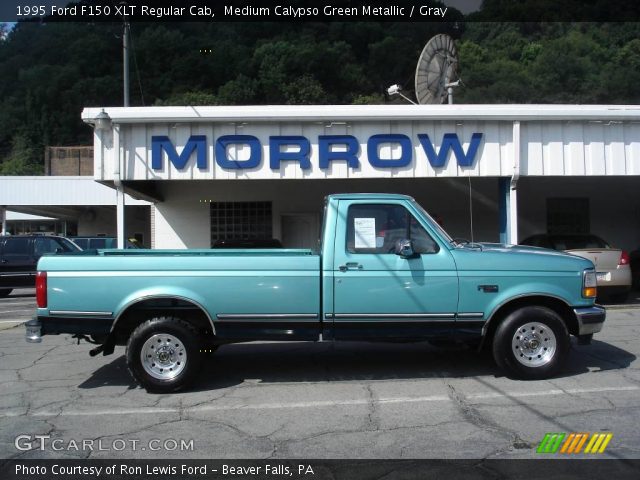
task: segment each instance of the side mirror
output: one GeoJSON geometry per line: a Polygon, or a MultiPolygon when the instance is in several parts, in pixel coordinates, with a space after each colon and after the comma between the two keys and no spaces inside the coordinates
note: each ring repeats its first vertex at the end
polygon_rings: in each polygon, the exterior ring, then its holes
{"type": "Polygon", "coordinates": [[[414,250],[413,243],[410,239],[401,239],[395,242],[395,254],[407,259],[409,258],[413,258],[417,256],[414,250]]]}

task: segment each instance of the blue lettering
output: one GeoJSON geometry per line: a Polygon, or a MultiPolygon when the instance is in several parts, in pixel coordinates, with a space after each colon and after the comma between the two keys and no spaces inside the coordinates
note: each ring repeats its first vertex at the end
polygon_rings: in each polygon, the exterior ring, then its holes
{"type": "Polygon", "coordinates": [[[246,169],[258,167],[262,160],[262,153],[260,141],[255,136],[247,135],[226,135],[218,138],[216,142],[215,151],[216,161],[220,167],[230,169],[246,169]],[[231,145],[238,145],[236,144],[248,145],[250,149],[250,155],[248,159],[241,161],[228,159],[227,152],[227,148],[231,145]]]}
{"type": "Polygon", "coordinates": [[[360,165],[357,157],[360,147],[358,140],[354,137],[350,135],[323,135],[319,137],[318,149],[319,151],[319,165],[320,169],[328,169],[331,161],[338,160],[346,161],[348,166],[352,168],[359,168],[360,165]],[[346,146],[346,151],[332,151],[332,145],[342,145],[346,146]]]}
{"type": "MultiPolygon", "coordinates": [[[[257,137],[250,135],[226,135],[218,138],[215,144],[215,159],[219,166],[225,169],[248,169],[260,167],[262,160],[262,145],[257,137]],[[249,145],[249,158],[245,160],[229,160],[227,149],[232,145],[249,145]]],[[[179,154],[168,136],[151,136],[151,166],[153,170],[163,170],[164,153],[177,170],[185,169],[193,154],[196,153],[196,167],[202,171],[208,168],[207,147],[207,138],[203,135],[191,135],[179,154]]],[[[367,142],[368,161],[374,168],[396,168],[409,166],[413,159],[413,145],[411,139],[403,134],[377,134],[371,136],[367,142]],[[382,144],[394,144],[400,146],[400,157],[396,159],[390,158],[380,158],[378,150],[382,144]]],[[[483,133],[473,133],[466,153],[456,133],[445,133],[438,153],[428,134],[418,134],[417,136],[430,164],[434,168],[441,168],[446,165],[450,151],[454,154],[460,167],[469,167],[473,165],[483,137],[483,133]]],[[[319,169],[327,170],[333,161],[345,161],[348,167],[355,169],[360,168],[360,145],[358,139],[351,135],[320,135],[318,141],[319,169]],[[335,145],[341,147],[338,151],[334,150],[335,145]]],[[[311,170],[311,143],[307,137],[295,136],[269,136],[269,159],[270,169],[279,170],[283,161],[297,162],[303,170],[311,170]],[[297,147],[296,151],[282,151],[283,147],[297,147]]]]}
{"type": "Polygon", "coordinates": [[[408,136],[401,134],[380,134],[371,136],[367,143],[367,148],[369,163],[373,166],[379,168],[394,168],[408,166],[412,160],[412,144],[411,140],[408,136]],[[380,159],[378,152],[378,146],[386,143],[396,143],[400,145],[401,149],[401,154],[399,159],[380,159]]]}
{"type": "Polygon", "coordinates": [[[464,152],[458,137],[456,133],[444,133],[443,140],[439,152],[436,154],[434,147],[427,134],[417,134],[420,142],[427,156],[429,162],[433,168],[439,168],[444,167],[450,150],[452,150],[457,160],[458,165],[462,167],[468,166],[472,166],[478,149],[482,139],[482,133],[473,133],[467,152],[464,152]]]}
{"type": "Polygon", "coordinates": [[[163,151],[166,152],[168,158],[175,168],[180,170],[185,168],[193,152],[197,151],[197,158],[196,162],[199,169],[207,169],[207,144],[206,137],[202,135],[189,136],[190,137],[179,155],[168,136],[152,136],[152,168],[160,171],[163,167],[163,151]]]}
{"type": "Polygon", "coordinates": [[[276,170],[280,169],[280,163],[283,161],[294,161],[298,162],[303,170],[307,170],[311,169],[311,163],[309,157],[311,148],[309,140],[305,137],[301,136],[271,136],[269,139],[269,153],[270,168],[276,170]],[[297,146],[299,150],[294,152],[281,152],[281,146],[290,146],[292,145],[297,146]]]}

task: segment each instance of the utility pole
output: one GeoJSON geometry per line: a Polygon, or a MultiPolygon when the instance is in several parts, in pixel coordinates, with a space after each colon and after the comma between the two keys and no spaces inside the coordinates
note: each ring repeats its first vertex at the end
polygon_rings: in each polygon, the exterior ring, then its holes
{"type": "MultiPolygon", "coordinates": [[[[117,170],[118,174],[114,180],[117,193],[117,249],[125,249],[125,196],[124,187],[122,180],[123,171],[122,167],[124,163],[121,157],[123,154],[119,153],[118,158],[119,166],[117,170]]],[[[123,83],[124,107],[130,107],[129,76],[129,52],[130,48],[129,31],[129,25],[125,7],[123,17],[123,83]]],[[[126,5],[126,2],[120,3],[126,5]]]]}
{"type": "MultiPolygon", "coordinates": [[[[129,82],[129,51],[130,47],[129,32],[129,26],[126,12],[126,8],[123,17],[123,80],[124,102],[124,107],[130,107],[129,82]]],[[[125,2],[120,3],[124,4],[125,2]]]]}

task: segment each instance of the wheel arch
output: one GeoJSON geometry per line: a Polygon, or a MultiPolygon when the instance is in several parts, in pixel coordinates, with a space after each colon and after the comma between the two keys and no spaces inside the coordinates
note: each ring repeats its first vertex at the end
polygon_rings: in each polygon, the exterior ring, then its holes
{"type": "Polygon", "coordinates": [[[125,303],[116,316],[111,328],[109,336],[115,344],[123,344],[136,327],[153,316],[175,316],[193,325],[199,332],[214,336],[216,332],[212,317],[201,303],[189,297],[173,294],[151,294],[137,297],[125,303]]]}
{"type": "Polygon", "coordinates": [[[496,307],[490,315],[482,330],[482,342],[481,347],[491,342],[498,326],[509,314],[518,309],[528,306],[539,306],[546,307],[558,314],[566,326],[570,334],[574,335],[578,334],[579,325],[575,313],[569,304],[563,299],[554,295],[537,293],[535,294],[522,295],[508,299],[496,307]]]}

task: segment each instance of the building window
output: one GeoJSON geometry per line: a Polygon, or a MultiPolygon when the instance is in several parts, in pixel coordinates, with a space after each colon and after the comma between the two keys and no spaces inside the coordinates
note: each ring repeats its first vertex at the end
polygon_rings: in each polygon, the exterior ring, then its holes
{"type": "Polygon", "coordinates": [[[547,233],[552,234],[578,234],[590,232],[590,223],[589,198],[547,198],[547,233]]]}
{"type": "Polygon", "coordinates": [[[246,239],[255,240],[272,239],[272,202],[214,202],[210,204],[211,241],[212,247],[217,240],[246,239]]]}

